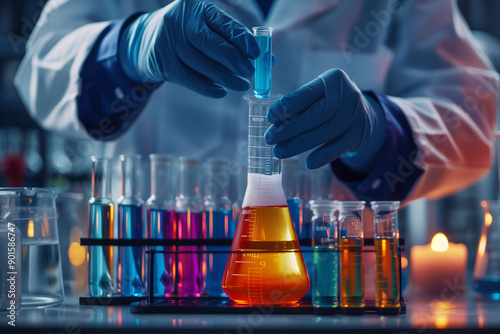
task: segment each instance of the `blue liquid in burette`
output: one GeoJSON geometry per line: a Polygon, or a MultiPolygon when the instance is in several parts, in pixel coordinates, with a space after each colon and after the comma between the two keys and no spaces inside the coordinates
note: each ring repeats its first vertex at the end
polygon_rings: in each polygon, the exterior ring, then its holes
{"type": "MultiPolygon", "coordinates": [[[[143,247],[136,247],[126,246],[120,247],[119,268],[119,290],[122,296],[136,296],[142,294],[143,287],[141,278],[143,261],[143,247]]],[[[119,239],[131,239],[142,238],[143,214],[143,207],[141,204],[137,205],[124,205],[118,204],[119,218],[119,239]]]]}
{"type": "Polygon", "coordinates": [[[261,98],[267,98],[271,91],[271,62],[272,58],[271,49],[271,36],[261,35],[256,35],[254,36],[261,51],[259,57],[255,60],[254,91],[256,97],[261,98]]]}
{"type": "MultiPolygon", "coordinates": [[[[93,246],[89,248],[89,289],[90,295],[94,297],[109,296],[113,293],[114,288],[113,271],[113,246],[93,246]]],[[[90,203],[90,215],[89,238],[113,238],[114,220],[114,207],[113,203],[90,203]]]]}
{"type": "MultiPolygon", "coordinates": [[[[174,272],[175,254],[171,253],[159,253],[155,255],[154,284],[153,295],[156,296],[170,297],[174,290],[174,272]]],[[[153,239],[176,239],[175,232],[175,210],[157,210],[148,208],[149,221],[151,222],[149,237],[153,239]]],[[[161,251],[172,251],[174,247],[168,246],[157,246],[153,249],[161,251]]],[[[148,271],[145,275],[149,275],[148,271]]]]}
{"type": "MultiPolygon", "coordinates": [[[[229,253],[208,253],[208,269],[206,281],[206,290],[209,296],[226,296],[222,289],[222,282],[223,276],[229,255],[229,253]]],[[[227,211],[206,211],[206,215],[208,239],[232,239],[234,233],[231,228],[233,224],[231,210],[227,211]]],[[[209,246],[207,251],[230,251],[230,246],[209,246]]]]}

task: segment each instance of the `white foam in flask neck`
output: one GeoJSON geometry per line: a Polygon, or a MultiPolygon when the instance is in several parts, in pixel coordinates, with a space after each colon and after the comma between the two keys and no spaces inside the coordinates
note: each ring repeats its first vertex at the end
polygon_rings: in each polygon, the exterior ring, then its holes
{"type": "Polygon", "coordinates": [[[253,173],[248,173],[248,181],[242,207],[244,208],[249,207],[267,207],[286,206],[287,204],[282,185],[282,178],[281,174],[266,175],[253,173]]]}

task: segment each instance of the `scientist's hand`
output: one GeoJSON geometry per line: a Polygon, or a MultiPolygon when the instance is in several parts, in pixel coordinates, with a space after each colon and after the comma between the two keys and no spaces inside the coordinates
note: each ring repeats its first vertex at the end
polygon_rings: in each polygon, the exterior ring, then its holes
{"type": "Polygon", "coordinates": [[[259,56],[260,50],[252,34],[245,26],[233,19],[213,4],[197,0],[179,0],[154,12],[141,15],[130,24],[121,35],[119,51],[120,64],[129,77],[139,82],[146,80],[157,83],[167,81],[179,84],[205,96],[219,98],[226,95],[226,88],[238,91],[244,91],[250,89],[250,83],[245,78],[253,75],[254,67],[251,61],[259,56]]]}
{"type": "Polygon", "coordinates": [[[308,156],[305,167],[312,169],[320,167],[341,156],[344,163],[359,172],[366,172],[372,167],[379,149],[385,137],[385,119],[381,107],[375,99],[362,93],[356,85],[345,72],[339,69],[331,69],[307,84],[281,98],[268,111],[267,118],[272,124],[265,134],[265,141],[269,144],[274,144],[274,156],[284,159],[320,146],[308,156]]]}

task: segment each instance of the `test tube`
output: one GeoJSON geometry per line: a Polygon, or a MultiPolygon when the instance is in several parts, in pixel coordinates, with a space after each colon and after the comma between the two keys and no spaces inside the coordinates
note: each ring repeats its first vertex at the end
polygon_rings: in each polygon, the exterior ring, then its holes
{"type": "MultiPolygon", "coordinates": [[[[143,238],[144,226],[144,202],[140,195],[141,155],[120,155],[122,171],[122,195],[118,201],[118,230],[120,239],[139,239],[143,238]]],[[[143,265],[144,253],[143,247],[121,246],[119,253],[119,291],[122,296],[140,296],[143,292],[143,279],[145,275],[145,269],[143,265]]]]}
{"type": "Polygon", "coordinates": [[[348,201],[344,202],[339,202],[339,223],[340,235],[339,242],[340,264],[340,280],[341,302],[342,312],[345,314],[363,314],[365,305],[364,294],[364,268],[363,247],[364,243],[363,226],[363,212],[365,205],[365,201],[348,201]]]}
{"type": "MultiPolygon", "coordinates": [[[[111,198],[111,166],[110,159],[100,157],[92,156],[92,193],[89,202],[89,225],[88,238],[114,238],[114,204],[111,198]]],[[[91,297],[107,297],[111,296],[116,286],[116,280],[114,264],[114,250],[113,246],[89,246],[88,250],[89,262],[89,292],[91,297]]]]}
{"type": "MultiPolygon", "coordinates": [[[[169,155],[163,154],[150,154],[151,172],[151,195],[147,202],[148,221],[147,238],[158,239],[175,239],[175,203],[172,184],[173,178],[172,159],[169,155]]],[[[153,296],[169,297],[173,294],[175,277],[174,266],[175,255],[171,253],[160,253],[155,255],[154,281],[153,296]]],[[[152,248],[159,251],[173,251],[173,246],[156,246],[152,248]]],[[[149,277],[143,281],[148,285],[149,277]]],[[[144,273],[149,276],[149,268],[144,273]]],[[[146,261],[147,266],[151,261],[146,261]]]]}
{"type": "Polygon", "coordinates": [[[325,314],[336,313],[338,305],[338,231],[337,220],[335,213],[338,201],[326,200],[316,200],[308,202],[313,214],[312,222],[313,228],[312,232],[313,234],[312,241],[314,258],[312,274],[312,282],[311,286],[312,292],[312,302],[316,314],[325,314]]]}
{"type": "Polygon", "coordinates": [[[255,96],[259,98],[267,98],[271,91],[271,79],[272,57],[271,41],[272,41],[272,27],[261,26],[261,27],[253,27],[253,33],[260,49],[260,56],[255,60],[254,91],[255,96]]]}
{"type": "MultiPolygon", "coordinates": [[[[207,234],[207,239],[232,239],[234,235],[231,230],[232,221],[231,202],[228,196],[229,181],[228,164],[227,160],[211,158],[206,162],[205,171],[206,175],[204,188],[205,198],[204,205],[205,209],[207,234]]],[[[226,297],[221,284],[230,249],[228,246],[209,246],[208,251],[227,251],[227,253],[208,253],[206,285],[206,291],[209,296],[226,297]]]]}
{"type": "MultiPolygon", "coordinates": [[[[178,239],[203,239],[206,235],[206,225],[204,221],[203,203],[203,199],[200,193],[201,183],[201,174],[200,161],[193,158],[179,157],[179,195],[176,199],[176,226],[178,239]]],[[[175,285],[178,296],[183,297],[200,297],[204,289],[204,275],[206,272],[206,256],[200,252],[204,249],[200,246],[178,246],[179,253],[176,254],[176,267],[177,273],[175,285]]]]}
{"type": "Polygon", "coordinates": [[[376,304],[377,312],[381,314],[398,314],[400,306],[400,260],[399,243],[398,212],[400,201],[379,201],[377,202],[371,202],[371,207],[374,213],[374,226],[376,273],[376,304]]]}

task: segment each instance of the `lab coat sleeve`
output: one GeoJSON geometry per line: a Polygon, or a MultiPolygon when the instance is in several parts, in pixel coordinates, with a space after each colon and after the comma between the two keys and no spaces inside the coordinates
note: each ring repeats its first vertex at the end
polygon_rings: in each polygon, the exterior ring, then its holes
{"type": "Polygon", "coordinates": [[[81,82],[80,73],[83,65],[94,46],[95,42],[112,21],[120,18],[120,1],[110,1],[88,0],[84,1],[66,0],[48,1],[26,45],[26,53],[16,74],[14,83],[22,100],[31,116],[39,125],[48,130],[60,133],[73,138],[87,139],[91,138],[87,132],[84,125],[79,121],[77,107],[77,98],[81,91],[81,82]]]}
{"type": "Polygon", "coordinates": [[[410,126],[400,108],[384,95],[369,91],[363,93],[369,95],[381,106],[385,120],[385,137],[373,167],[367,175],[356,173],[344,164],[340,158],[332,161],[331,166],[337,178],[343,182],[359,200],[369,201],[394,200],[403,201],[406,197],[423,172],[413,161],[418,151],[412,135],[410,126]]]}
{"type": "MultiPolygon", "coordinates": [[[[492,133],[496,123],[498,82],[498,74],[494,71],[488,59],[480,49],[459,11],[455,1],[441,1],[423,0],[409,2],[399,17],[399,34],[394,45],[395,61],[390,71],[387,91],[390,100],[399,106],[409,123],[418,151],[413,160],[424,172],[415,184],[407,199],[423,197],[433,199],[442,197],[460,190],[476,182],[490,170],[494,148],[492,133]]],[[[409,177],[400,173],[402,179],[409,177]]]]}
{"type": "Polygon", "coordinates": [[[118,56],[118,46],[121,32],[126,25],[141,13],[137,13],[123,19],[114,21],[102,33],[98,39],[84,64],[80,75],[82,83],[81,92],[78,97],[78,116],[89,134],[97,140],[113,140],[121,135],[134,123],[146,104],[150,95],[159,85],[146,82],[136,82],[128,78],[120,66],[118,56]]]}
{"type": "Polygon", "coordinates": [[[390,38],[388,43],[394,53],[394,61],[390,69],[385,92],[389,100],[400,109],[411,130],[411,135],[417,150],[407,157],[395,151],[390,156],[381,151],[380,155],[389,160],[380,163],[397,166],[396,173],[392,170],[379,170],[378,177],[372,174],[364,182],[374,190],[390,186],[396,192],[402,187],[407,187],[408,194],[400,199],[407,201],[422,197],[433,199],[442,197],[460,190],[476,182],[490,170],[494,148],[492,133],[496,123],[498,75],[492,68],[490,62],[479,48],[457,8],[456,3],[450,0],[435,1],[431,0],[407,1],[394,17],[392,31],[397,33],[390,38]]]}

